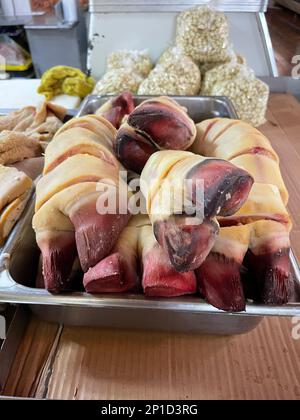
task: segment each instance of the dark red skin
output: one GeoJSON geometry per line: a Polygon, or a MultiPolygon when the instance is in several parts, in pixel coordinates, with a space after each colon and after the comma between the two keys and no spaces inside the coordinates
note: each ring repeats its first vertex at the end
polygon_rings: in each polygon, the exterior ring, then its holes
{"type": "Polygon", "coordinates": [[[92,268],[85,274],[83,283],[87,293],[95,294],[108,293],[123,293],[137,291],[139,287],[139,281],[137,273],[137,263],[134,268],[120,253],[114,253],[100,262],[94,267],[92,268]]]}
{"type": "Polygon", "coordinates": [[[247,200],[254,182],[253,178],[247,172],[224,160],[214,159],[208,159],[195,166],[189,173],[187,178],[193,180],[192,189],[190,193],[193,203],[196,204],[196,180],[204,180],[204,216],[207,218],[215,217],[216,215],[223,216],[231,216],[237,212],[247,200]],[[226,199],[227,193],[231,195],[230,201],[226,199]]]}
{"type": "Polygon", "coordinates": [[[56,294],[63,292],[70,289],[71,283],[70,276],[75,259],[77,254],[76,249],[75,235],[74,232],[59,232],[53,233],[51,232],[49,237],[49,232],[45,238],[39,236],[38,244],[41,250],[43,259],[43,272],[45,287],[49,292],[56,294]]]}
{"type": "Polygon", "coordinates": [[[117,241],[121,232],[128,223],[131,216],[130,214],[108,214],[102,215],[98,214],[96,205],[97,197],[94,199],[81,206],[70,214],[70,218],[75,228],[75,235],[78,254],[83,271],[87,272],[89,268],[97,265],[101,261],[109,255],[117,241]]]}
{"type": "Polygon", "coordinates": [[[166,254],[159,246],[155,246],[147,253],[143,257],[143,278],[142,282],[145,295],[149,297],[176,297],[191,294],[195,294],[197,291],[197,284],[194,272],[180,273],[175,270],[171,265],[166,254]]]}
{"type": "Polygon", "coordinates": [[[128,129],[125,127],[119,130],[116,140],[115,146],[115,150],[117,157],[125,167],[126,169],[131,170],[139,174],[141,173],[149,158],[154,153],[159,150],[152,143],[139,133],[133,130],[128,129]]]}
{"type": "Polygon", "coordinates": [[[269,252],[259,255],[255,255],[249,250],[246,256],[244,263],[248,271],[247,277],[249,282],[251,278],[255,286],[252,288],[253,298],[258,298],[259,301],[267,305],[282,305],[288,303],[294,289],[293,284],[293,280],[291,277],[289,253],[290,249],[283,249],[276,252],[269,252]]]}
{"type": "Polygon", "coordinates": [[[223,255],[216,253],[211,253],[200,267],[196,271],[199,289],[201,293],[208,303],[221,310],[229,312],[241,312],[246,310],[246,304],[240,272],[242,266],[235,261],[227,258],[223,255]]]}
{"type": "Polygon", "coordinates": [[[43,274],[43,259],[41,258],[39,262],[38,269],[36,277],[35,286],[38,289],[46,289],[45,284],[45,282],[43,274]]]}
{"type": "Polygon", "coordinates": [[[185,218],[179,216],[165,221],[155,222],[154,227],[154,234],[158,242],[168,255],[173,267],[179,272],[188,272],[197,269],[205,260],[214,245],[216,237],[219,231],[217,224],[211,220],[205,220],[202,224],[194,225],[185,225],[185,218]]]}
{"type": "Polygon", "coordinates": [[[146,133],[151,139],[160,149],[181,150],[186,150],[189,146],[193,134],[191,122],[187,115],[183,114],[172,107],[159,101],[153,101],[145,103],[138,107],[129,115],[128,124],[139,131],[146,133]]]}
{"type": "Polygon", "coordinates": [[[116,98],[111,101],[110,109],[104,112],[103,112],[102,116],[108,120],[114,127],[118,129],[120,127],[123,120],[125,116],[133,112],[135,107],[134,102],[133,95],[129,92],[124,92],[116,98]]]}

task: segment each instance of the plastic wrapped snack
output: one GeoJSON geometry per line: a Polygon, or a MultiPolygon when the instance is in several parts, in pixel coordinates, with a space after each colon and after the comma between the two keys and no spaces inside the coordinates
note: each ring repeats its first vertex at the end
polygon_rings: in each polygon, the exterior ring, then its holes
{"type": "Polygon", "coordinates": [[[148,78],[143,81],[137,93],[147,95],[198,95],[201,85],[201,74],[199,69],[192,59],[183,54],[179,48],[173,47],[165,51],[159,60],[157,65],[153,71],[149,74],[148,78]]]}
{"type": "Polygon", "coordinates": [[[269,87],[262,81],[253,77],[252,78],[239,76],[231,80],[226,80],[218,82],[214,85],[210,92],[211,95],[222,96],[227,96],[232,102],[240,119],[257,127],[265,122],[265,117],[269,95],[269,87]]]}
{"type": "Polygon", "coordinates": [[[232,52],[224,62],[203,62],[199,63],[199,67],[201,72],[202,78],[203,78],[206,73],[211,70],[218,66],[223,65],[227,63],[232,62],[244,65],[246,65],[246,59],[242,55],[234,53],[234,51],[232,51],[232,52]]]}
{"type": "Polygon", "coordinates": [[[255,77],[253,71],[245,65],[239,63],[237,59],[231,61],[224,64],[220,64],[206,71],[203,80],[201,89],[201,93],[205,95],[210,95],[213,88],[218,82],[222,82],[232,80],[238,77],[242,77],[251,78],[255,77]]]}
{"type": "Polygon", "coordinates": [[[226,96],[230,98],[238,114],[239,118],[255,126],[259,126],[265,122],[265,116],[269,94],[269,89],[267,85],[256,78],[253,70],[246,65],[246,59],[238,54],[231,62],[219,65],[206,72],[203,79],[201,90],[201,95],[207,95],[226,96]]]}
{"type": "Polygon", "coordinates": [[[229,32],[227,19],[224,13],[219,12],[208,6],[199,7],[193,8],[179,14],[177,19],[176,40],[176,45],[182,48],[185,54],[189,56],[196,62],[222,62],[226,61],[230,53],[229,32]]]}
{"type": "Polygon", "coordinates": [[[143,79],[139,74],[132,72],[132,70],[127,70],[118,69],[114,70],[109,70],[103,77],[97,84],[95,88],[94,93],[99,94],[105,94],[120,93],[126,91],[132,92],[133,93],[137,93],[139,87],[143,79]]]}
{"type": "Polygon", "coordinates": [[[108,71],[118,69],[122,69],[131,70],[136,73],[143,77],[147,77],[153,67],[151,59],[149,55],[144,51],[139,51],[135,50],[131,51],[125,50],[119,50],[121,51],[116,51],[110,54],[109,58],[108,56],[107,67],[108,71]]]}

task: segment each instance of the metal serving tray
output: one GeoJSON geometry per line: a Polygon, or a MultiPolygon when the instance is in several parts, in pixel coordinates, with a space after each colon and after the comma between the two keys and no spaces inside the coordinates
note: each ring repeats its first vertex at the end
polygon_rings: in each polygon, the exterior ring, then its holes
{"type": "MultiPolygon", "coordinates": [[[[203,96],[199,97],[193,96],[172,96],[168,95],[175,100],[181,105],[187,108],[190,117],[197,123],[205,119],[217,117],[237,118],[235,110],[231,102],[228,98],[224,97],[203,96]]],[[[114,95],[105,95],[101,96],[97,95],[90,95],[83,101],[77,115],[79,117],[89,114],[93,114],[114,95]]],[[[156,96],[140,96],[134,95],[135,104],[138,105],[142,102],[156,96]]]]}
{"type": "MultiPolygon", "coordinates": [[[[290,303],[282,307],[248,304],[246,313],[233,314],[225,313],[216,309],[202,300],[198,297],[186,297],[170,299],[147,298],[142,295],[99,295],[95,296],[77,292],[59,295],[53,295],[44,290],[34,288],[40,253],[36,244],[35,237],[31,224],[34,208],[33,200],[28,205],[23,218],[19,221],[7,243],[0,257],[0,302],[4,302],[20,304],[29,304],[32,312],[44,321],[62,323],[66,325],[95,326],[114,328],[124,328],[147,329],[205,333],[212,334],[240,334],[248,332],[257,326],[264,316],[300,316],[300,273],[296,260],[291,252],[292,275],[295,281],[295,303],[290,303]]],[[[219,116],[233,118],[237,115],[229,101],[223,98],[208,98],[204,97],[176,98],[182,105],[187,107],[190,115],[198,122],[206,118],[219,116]]],[[[90,96],[84,103],[79,112],[80,116],[95,112],[108,98],[104,97],[90,96]]],[[[135,102],[140,102],[149,97],[138,97],[135,102]]]]}

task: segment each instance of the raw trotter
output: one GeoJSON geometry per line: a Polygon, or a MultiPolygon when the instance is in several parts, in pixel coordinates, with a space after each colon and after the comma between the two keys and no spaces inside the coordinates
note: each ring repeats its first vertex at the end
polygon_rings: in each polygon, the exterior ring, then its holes
{"type": "Polygon", "coordinates": [[[197,284],[196,277],[194,272],[182,273],[177,272],[172,266],[165,251],[161,248],[154,237],[150,220],[147,216],[138,215],[133,218],[121,234],[111,254],[97,265],[89,270],[84,277],[84,285],[87,292],[92,293],[138,292],[142,287],[146,296],[173,297],[196,293],[197,289],[197,284]],[[139,276],[142,280],[142,285],[140,285],[139,276]]]}
{"type": "Polygon", "coordinates": [[[292,282],[290,275],[289,252],[290,248],[289,233],[291,229],[291,222],[286,206],[288,199],[288,194],[282,178],[279,166],[279,159],[267,138],[252,126],[237,120],[217,119],[207,120],[197,125],[197,138],[191,149],[194,153],[208,155],[218,158],[224,158],[250,173],[255,181],[247,201],[235,215],[218,218],[221,228],[221,233],[207,259],[197,272],[200,288],[202,292],[208,301],[219,308],[232,311],[245,309],[245,304],[241,284],[241,271],[243,263],[248,270],[248,276],[252,281],[252,287],[255,291],[253,298],[267,304],[282,304],[287,303],[292,289],[292,282]]]}
{"type": "Polygon", "coordinates": [[[104,195],[114,195],[113,200],[120,189],[127,193],[127,186],[123,180],[119,179],[120,165],[113,153],[113,143],[116,132],[115,128],[105,119],[100,116],[91,115],[72,120],[60,129],[46,151],[44,176],[39,182],[37,186],[36,213],[33,220],[33,225],[36,232],[37,241],[43,256],[43,270],[46,288],[53,293],[70,289],[69,278],[77,253],[83,270],[85,273],[108,255],[115,244],[121,232],[131,218],[126,209],[122,214],[118,206],[112,214],[102,214],[98,207],[99,200],[104,195]]]}
{"type": "Polygon", "coordinates": [[[118,158],[126,168],[138,173],[141,173],[150,156],[158,150],[186,150],[191,146],[196,137],[196,128],[194,123],[189,117],[185,109],[172,99],[165,97],[161,97],[153,99],[147,100],[137,107],[128,117],[127,121],[123,124],[118,132],[115,148],[116,154],[118,158]]]}
{"type": "Polygon", "coordinates": [[[32,185],[32,180],[24,173],[19,171],[15,168],[5,167],[0,164],[0,183],[1,187],[0,194],[0,245],[2,245],[9,234],[17,219],[18,220],[28,200],[32,185]]]}
{"type": "Polygon", "coordinates": [[[118,129],[121,125],[123,121],[124,117],[130,114],[134,111],[135,106],[133,97],[130,92],[125,92],[117,97],[110,100],[103,105],[96,113],[96,115],[100,115],[102,116],[112,123],[112,125],[118,129]]]}
{"type": "Polygon", "coordinates": [[[148,161],[142,173],[141,180],[141,188],[147,202],[147,210],[153,226],[155,236],[160,245],[164,248],[174,268],[181,273],[197,269],[205,260],[213,246],[219,230],[218,224],[215,218],[219,215],[230,216],[237,212],[241,206],[245,203],[253,183],[252,177],[244,170],[224,160],[203,157],[190,152],[176,151],[165,151],[155,153],[148,161]]]}
{"type": "Polygon", "coordinates": [[[72,272],[76,271],[78,257],[84,274],[83,284],[87,293],[136,293],[142,291],[149,297],[173,297],[200,292],[209,303],[222,310],[233,312],[245,310],[247,298],[269,304],[285,304],[289,299],[292,289],[289,262],[291,220],[287,210],[288,194],[281,175],[278,157],[267,138],[251,126],[241,121],[217,118],[204,121],[196,126],[183,108],[169,98],[158,98],[146,101],[135,109],[131,94],[124,94],[104,105],[96,114],[71,120],[60,129],[46,150],[44,174],[37,187],[36,212],[33,222],[42,256],[45,285],[48,290],[55,293],[74,289],[72,272]],[[127,202],[131,195],[124,180],[119,176],[123,165],[135,172],[142,172],[140,187],[145,198],[148,217],[140,214],[132,217],[128,214],[127,202]],[[126,210],[117,207],[113,215],[100,212],[99,201],[112,198],[124,189],[126,210]]]}

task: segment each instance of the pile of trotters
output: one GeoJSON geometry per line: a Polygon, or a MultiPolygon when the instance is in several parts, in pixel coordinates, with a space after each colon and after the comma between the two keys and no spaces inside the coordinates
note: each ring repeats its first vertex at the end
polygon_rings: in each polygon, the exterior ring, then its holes
{"type": "MultiPolygon", "coordinates": [[[[224,119],[215,119],[204,121],[196,126],[187,114],[186,110],[169,98],[156,98],[145,102],[135,108],[132,97],[127,94],[112,100],[98,111],[97,115],[90,115],[72,120],[58,132],[46,150],[44,175],[37,187],[36,213],[33,222],[43,259],[43,271],[46,289],[55,293],[72,289],[70,274],[78,257],[84,274],[84,287],[88,293],[118,293],[143,291],[148,296],[172,297],[200,292],[207,301],[218,308],[229,311],[245,311],[246,297],[269,304],[283,304],[288,301],[291,290],[289,259],[289,234],[292,225],[286,208],[288,195],[281,176],[278,157],[267,139],[256,129],[239,121],[224,119]],[[116,214],[99,214],[96,204],[110,182],[120,189],[127,185],[119,175],[123,163],[126,168],[141,174],[141,189],[146,200],[147,215],[130,216],[129,211],[122,212],[117,208],[116,214]]],[[[126,201],[132,194],[129,189],[126,201]]]]}

